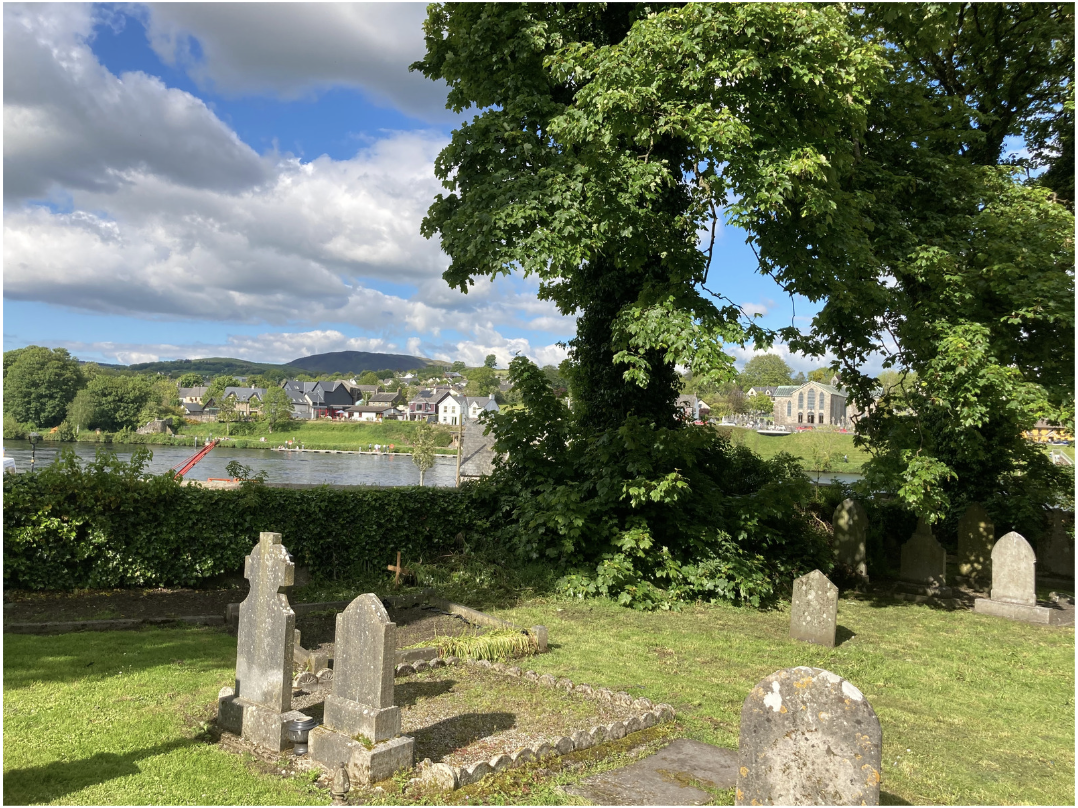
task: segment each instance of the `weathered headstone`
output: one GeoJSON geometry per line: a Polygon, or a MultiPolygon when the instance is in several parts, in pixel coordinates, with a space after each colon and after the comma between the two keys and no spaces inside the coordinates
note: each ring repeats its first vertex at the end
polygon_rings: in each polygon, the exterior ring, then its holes
{"type": "Polygon", "coordinates": [[[847,499],[838,505],[833,516],[835,555],[837,563],[848,567],[867,582],[868,579],[867,564],[866,538],[868,522],[867,514],[862,506],[854,500],[847,499]]]}
{"type": "Polygon", "coordinates": [[[994,526],[983,506],[974,502],[968,506],[959,521],[958,526],[957,555],[959,575],[977,581],[987,580],[991,567],[991,553],[995,539],[994,526]]]}
{"type": "Polygon", "coordinates": [[[246,558],[244,576],[251,582],[248,596],[239,606],[236,677],[235,688],[223,688],[219,696],[218,726],[260,746],[277,752],[287,747],[284,724],[292,720],[302,720],[307,717],[291,708],[291,690],[295,616],[282,589],[293,583],[294,565],[278,533],[262,532],[258,543],[246,558]]]}
{"type": "Polygon", "coordinates": [[[837,611],[838,589],[819,569],[794,580],[791,610],[790,635],[792,639],[813,643],[834,648],[837,624],[837,611]]]}
{"type": "Polygon", "coordinates": [[[358,596],[337,618],[336,623],[333,693],[325,698],[324,725],[311,731],[309,743],[311,758],[330,768],[344,761],[352,781],[367,784],[386,779],[397,771],[412,767],[414,755],[414,739],[400,735],[401,718],[399,708],[393,705],[394,669],[396,658],[396,625],[391,622],[380,600],[373,593],[358,596]]]}
{"type": "Polygon", "coordinates": [[[742,707],[739,740],[739,766],[735,796],[735,805],[878,805],[881,771],[882,733],[880,724],[870,704],[856,687],[837,675],[819,668],[797,667],[778,671],[760,681],[747,697],[742,707]]]}
{"type": "Polygon", "coordinates": [[[945,585],[946,571],[946,551],[933,536],[931,526],[921,517],[912,538],[901,547],[900,580],[922,588],[928,593],[949,594],[945,585]]]}
{"type": "Polygon", "coordinates": [[[975,612],[1021,621],[1051,625],[1059,625],[1073,618],[1073,611],[1069,612],[1059,608],[1036,605],[1035,575],[1036,557],[1030,544],[1018,532],[1009,532],[994,545],[992,552],[992,587],[990,599],[978,598],[973,605],[975,612]]]}
{"type": "Polygon", "coordinates": [[[1049,511],[1049,531],[1040,544],[1038,556],[1043,573],[1060,577],[1073,578],[1075,573],[1074,542],[1074,513],[1054,508],[1049,511]]]}

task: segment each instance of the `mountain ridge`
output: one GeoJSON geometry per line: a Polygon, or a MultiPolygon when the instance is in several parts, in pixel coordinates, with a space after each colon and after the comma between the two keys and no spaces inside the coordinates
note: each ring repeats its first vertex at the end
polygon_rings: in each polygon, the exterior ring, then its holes
{"type": "Polygon", "coordinates": [[[262,374],[270,370],[278,370],[290,373],[329,374],[337,373],[357,375],[367,371],[391,370],[400,371],[421,368],[437,362],[425,358],[399,354],[351,351],[339,351],[305,356],[284,364],[264,363],[226,357],[208,357],[137,363],[129,365],[108,365],[110,367],[138,372],[161,373],[171,376],[191,372],[207,375],[239,375],[246,376],[262,374]]]}

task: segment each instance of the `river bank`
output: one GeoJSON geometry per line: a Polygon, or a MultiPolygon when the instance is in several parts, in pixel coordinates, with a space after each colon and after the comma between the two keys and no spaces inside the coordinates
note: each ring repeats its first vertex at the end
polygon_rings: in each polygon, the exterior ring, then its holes
{"type": "MultiPolygon", "coordinates": [[[[264,470],[267,483],[351,485],[402,486],[419,485],[419,472],[408,453],[376,453],[363,451],[321,450],[266,451],[267,447],[248,449],[218,444],[185,476],[189,481],[232,477],[226,470],[227,463],[236,460],[256,473],[264,470]]],[[[28,441],[3,440],[4,454],[14,459],[19,473],[28,472],[32,456],[37,468],[50,464],[63,448],[71,448],[83,463],[93,460],[98,445],[87,442],[70,443],[40,442],[33,451],[28,441]]],[[[151,473],[162,474],[187,460],[196,452],[192,445],[182,446],[152,445],[147,447],[154,455],[146,469],[151,473]]],[[[424,483],[428,486],[451,487],[456,485],[456,455],[438,455],[433,467],[426,472],[424,483]]],[[[115,443],[110,446],[121,460],[129,460],[136,445],[115,443]]]]}

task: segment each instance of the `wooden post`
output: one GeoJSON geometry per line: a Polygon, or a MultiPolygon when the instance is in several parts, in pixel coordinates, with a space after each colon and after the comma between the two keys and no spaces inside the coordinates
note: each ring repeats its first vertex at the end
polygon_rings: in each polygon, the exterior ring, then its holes
{"type": "Polygon", "coordinates": [[[395,578],[394,585],[399,587],[402,573],[406,571],[401,564],[401,552],[397,551],[397,557],[396,566],[392,565],[387,565],[387,570],[395,572],[395,578]]]}
{"type": "Polygon", "coordinates": [[[464,415],[462,412],[458,433],[458,446],[456,470],[456,487],[459,488],[460,482],[460,472],[462,455],[462,451],[464,428],[464,415]]]}

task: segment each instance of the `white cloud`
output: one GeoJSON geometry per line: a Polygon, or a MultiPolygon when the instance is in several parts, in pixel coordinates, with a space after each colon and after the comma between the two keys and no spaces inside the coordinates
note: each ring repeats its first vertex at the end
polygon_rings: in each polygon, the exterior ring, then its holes
{"type": "Polygon", "coordinates": [[[269,94],[288,99],[310,95],[334,86],[356,87],[366,92],[372,100],[391,105],[423,120],[448,120],[453,114],[445,110],[446,85],[408,71],[408,66],[425,55],[422,25],[427,13],[424,3],[166,3],[149,5],[147,27],[152,47],[165,63],[182,66],[198,84],[228,95],[269,94]]]}
{"type": "Polygon", "coordinates": [[[749,303],[743,303],[739,306],[745,313],[751,316],[757,314],[764,316],[769,312],[768,306],[763,304],[749,303]]]}
{"type": "MultiPolygon", "coordinates": [[[[768,354],[776,355],[783,359],[796,375],[798,371],[807,373],[811,370],[821,367],[829,367],[835,356],[829,352],[822,357],[808,356],[793,351],[785,344],[780,344],[775,345],[767,351],[755,351],[750,348],[741,348],[735,345],[726,346],[725,350],[734,357],[740,370],[752,357],[768,354]]],[[[883,370],[883,355],[878,353],[873,353],[861,369],[863,373],[874,376],[883,370]]]]}
{"type": "Polygon", "coordinates": [[[193,95],[166,87],[159,79],[138,72],[114,76],[98,62],[85,42],[93,28],[90,5],[35,4],[31,6],[4,4],[4,202],[44,196],[58,185],[68,188],[114,190],[131,181],[132,175],[148,171],[178,186],[234,191],[256,185],[269,177],[269,166],[193,95]]]}

